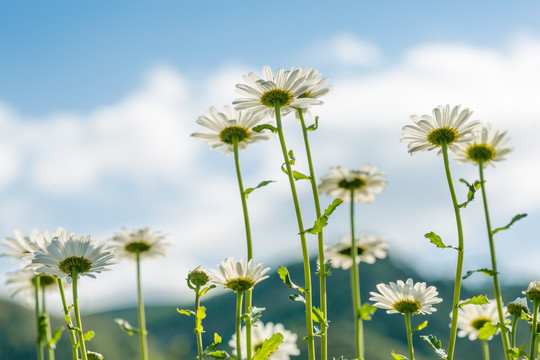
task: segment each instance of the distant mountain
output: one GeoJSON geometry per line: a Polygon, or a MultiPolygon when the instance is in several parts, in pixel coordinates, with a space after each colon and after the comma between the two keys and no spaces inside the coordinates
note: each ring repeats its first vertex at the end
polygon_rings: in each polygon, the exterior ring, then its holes
{"type": "MultiPolygon", "coordinates": [[[[191,304],[151,307],[146,308],[151,360],[192,359],[196,358],[196,345],[193,331],[194,319],[177,313],[176,309],[193,308],[191,304]]],[[[329,358],[344,356],[346,360],[354,358],[354,349],[351,298],[348,272],[333,268],[332,275],[328,280],[329,330],[329,358]]],[[[83,322],[86,330],[94,330],[97,336],[88,343],[88,348],[103,354],[107,360],[139,359],[138,337],[126,335],[114,322],[114,318],[122,318],[137,326],[137,312],[135,307],[85,316],[83,322]]],[[[298,345],[303,353],[297,359],[305,359],[306,345],[301,339],[305,334],[304,305],[287,299],[292,291],[283,284],[275,271],[269,278],[257,285],[253,297],[253,304],[258,307],[265,307],[262,318],[264,322],[279,322],[299,335],[298,345]]],[[[0,360],[35,359],[35,331],[32,311],[11,302],[0,300],[0,360]]],[[[366,338],[366,358],[372,360],[390,359],[390,351],[407,355],[404,320],[401,314],[388,314],[379,308],[371,321],[364,323],[366,338]]],[[[449,281],[440,282],[428,281],[428,285],[435,285],[444,301],[437,306],[438,311],[430,316],[413,316],[413,327],[428,319],[428,327],[414,334],[416,360],[425,360],[437,358],[427,343],[420,339],[419,335],[432,334],[438,337],[446,347],[448,339],[453,284],[449,281]]],[[[205,346],[211,343],[215,331],[223,337],[224,349],[230,350],[227,344],[234,331],[235,305],[236,296],[228,292],[204,299],[202,303],[207,309],[207,318],[202,322],[205,330],[204,339],[205,346]]],[[[376,291],[376,285],[410,277],[417,281],[426,281],[412,270],[387,259],[372,265],[360,264],[361,297],[363,302],[368,302],[370,291],[376,291]]],[[[481,359],[480,342],[459,338],[455,359],[481,359]]],[[[69,338],[65,332],[58,345],[56,360],[71,360],[69,338]]],[[[503,297],[506,302],[514,300],[529,283],[525,283],[503,288],[503,297]]],[[[294,283],[303,284],[302,264],[291,264],[288,268],[294,283]]],[[[498,337],[490,342],[492,360],[504,359],[500,355],[502,347],[498,337]]],[[[462,288],[462,299],[484,293],[492,298],[492,290],[478,289],[474,291],[462,288]]],[[[314,305],[318,305],[318,277],[313,275],[314,305]]],[[[517,330],[522,336],[518,342],[520,344],[528,341],[526,325],[517,330]]],[[[52,319],[56,327],[63,323],[59,319],[52,319]]]]}

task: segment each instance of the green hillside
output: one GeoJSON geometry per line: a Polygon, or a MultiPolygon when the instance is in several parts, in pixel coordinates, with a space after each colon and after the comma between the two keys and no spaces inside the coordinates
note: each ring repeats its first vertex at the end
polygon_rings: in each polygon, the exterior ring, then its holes
{"type": "MultiPolygon", "coordinates": [[[[193,333],[194,319],[176,313],[176,308],[192,308],[190,304],[173,304],[169,306],[147,307],[147,320],[150,350],[153,360],[194,359],[196,351],[195,339],[193,333]]],[[[352,336],[354,329],[351,320],[352,311],[348,271],[334,270],[328,282],[329,326],[329,356],[337,358],[342,355],[347,359],[353,358],[354,350],[352,336]]],[[[85,330],[95,330],[96,336],[88,345],[89,349],[103,354],[107,360],[138,359],[138,337],[128,336],[112,320],[119,317],[136,324],[136,309],[132,308],[89,315],[83,318],[85,330]]],[[[0,360],[36,359],[32,311],[10,302],[0,300],[2,307],[0,314],[0,360]]],[[[288,329],[297,333],[300,340],[305,332],[304,305],[289,300],[290,289],[283,285],[275,271],[268,279],[257,285],[253,302],[255,306],[267,308],[262,317],[263,322],[281,322],[288,329]]],[[[389,315],[379,308],[371,321],[365,323],[366,341],[366,358],[371,360],[390,359],[390,351],[407,355],[403,316],[398,314],[389,315]]],[[[430,316],[413,316],[413,327],[426,320],[430,321],[427,328],[415,334],[415,353],[418,360],[436,359],[429,345],[418,337],[423,334],[434,334],[446,344],[449,332],[449,317],[453,284],[449,282],[436,282],[428,281],[428,285],[435,285],[444,301],[437,306],[438,311],[430,316]]],[[[229,350],[227,344],[234,330],[235,295],[227,292],[203,300],[203,304],[207,309],[207,316],[203,324],[206,332],[204,338],[205,346],[210,343],[215,331],[222,336],[225,350],[229,350]]],[[[411,277],[416,281],[426,281],[409,269],[393,264],[388,258],[373,265],[360,264],[362,299],[363,303],[368,301],[370,291],[376,291],[376,284],[411,277]]],[[[455,359],[481,359],[480,343],[459,338],[455,359]]],[[[58,345],[57,360],[71,360],[69,338],[65,333],[58,345]]],[[[502,290],[505,303],[514,300],[529,283],[525,282],[502,290]]],[[[294,282],[301,283],[303,278],[301,264],[288,266],[294,282]]],[[[503,359],[498,355],[501,345],[496,337],[491,343],[491,360],[503,359]]],[[[491,291],[479,289],[474,292],[464,287],[462,298],[480,294],[491,296],[491,291]]],[[[528,330],[523,325],[517,332],[524,336],[517,343],[526,343],[528,330]]],[[[306,351],[304,342],[299,340],[298,345],[304,355],[306,351]]],[[[58,318],[54,320],[56,327],[62,323],[58,318]]],[[[319,299],[316,292],[313,299],[319,299]]]]}

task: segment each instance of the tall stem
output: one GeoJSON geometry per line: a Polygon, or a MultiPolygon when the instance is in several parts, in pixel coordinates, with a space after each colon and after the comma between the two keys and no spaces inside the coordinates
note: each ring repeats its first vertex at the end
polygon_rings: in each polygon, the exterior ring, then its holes
{"type": "Polygon", "coordinates": [[[457,200],[454,188],[449,165],[448,154],[448,149],[445,142],[441,146],[444,162],[446,176],[453,204],[456,221],[458,237],[458,249],[457,247],[458,254],[455,279],[454,293],[452,309],[452,316],[448,352],[448,360],[452,360],[453,358],[456,338],[457,331],[458,309],[458,305],[460,298],[464,250],[464,245],[462,225],[459,206],[457,200]]]}
{"type": "Polygon", "coordinates": [[[482,339],[481,342],[482,348],[483,360],[488,360],[490,359],[489,352],[489,348],[488,341],[484,339],[482,339]]]}
{"type": "Polygon", "coordinates": [[[72,349],[73,360],[79,360],[76,335],[74,330],[72,330],[73,326],[67,303],[62,279],[58,278],[57,281],[58,281],[59,289],[61,296],[62,303],[64,315],[64,317],[68,326],[72,349]]]}
{"type": "MultiPolygon", "coordinates": [[[[304,118],[302,109],[297,110],[301,122],[304,142],[310,176],[310,180],[313,196],[317,220],[322,215],[321,210],[317,185],[313,164],[309,142],[307,129],[304,118]]],[[[317,234],[318,240],[318,248],[319,264],[320,268],[319,272],[320,288],[320,307],[324,317],[324,320],[327,321],[327,305],[326,284],[326,280],[325,257],[324,252],[323,229],[317,234]]],[[[321,360],[327,360],[327,332],[323,331],[321,338],[321,360]]],[[[324,327],[326,325],[322,324],[320,325],[324,327]]]]}
{"type": "Polygon", "coordinates": [[[513,348],[515,347],[515,343],[517,327],[517,322],[519,318],[519,315],[513,315],[512,321],[511,340],[511,345],[510,343],[511,348],[513,348]]]}
{"type": "Polygon", "coordinates": [[[304,274],[304,279],[306,319],[308,354],[308,358],[311,360],[315,360],[314,337],[313,330],[312,309],[311,278],[309,258],[302,217],[294,179],[283,133],[280,109],[279,105],[275,105],[275,111],[276,121],[282,153],[286,167],[288,177],[292,196],[297,220],[301,243],[303,260],[304,274]]]}
{"type": "Polygon", "coordinates": [[[241,325],[242,303],[242,298],[243,294],[242,290],[237,292],[236,314],[236,321],[235,325],[236,333],[236,341],[237,359],[242,359],[242,355],[241,334],[241,325]]]}
{"type": "Polygon", "coordinates": [[[41,328],[40,324],[41,320],[40,301],[40,292],[41,288],[40,283],[40,276],[35,274],[34,279],[34,284],[35,306],[35,310],[36,332],[37,358],[39,360],[43,360],[44,356],[42,344],[41,333],[41,328]]]}
{"type": "Polygon", "coordinates": [[[405,312],[404,314],[406,327],[409,356],[409,360],[414,360],[414,352],[412,339],[411,320],[411,316],[410,312],[405,312]]]}
{"type": "Polygon", "coordinates": [[[141,351],[141,358],[144,360],[148,360],[147,335],[144,302],[142,292],[140,262],[141,264],[140,254],[138,251],[136,254],[137,289],[138,301],[138,314],[139,328],[139,332],[141,351]]]}
{"type": "Polygon", "coordinates": [[[74,308],[74,312],[79,339],[80,348],[82,360],[88,360],[87,355],[85,344],[84,335],[79,308],[78,299],[78,291],[77,287],[78,279],[78,274],[76,270],[73,270],[71,277],[72,279],[72,288],[74,308]]]}
{"type": "Polygon", "coordinates": [[[48,360],[55,360],[54,345],[50,345],[50,341],[52,340],[51,328],[50,319],[46,309],[46,305],[45,288],[40,285],[41,291],[41,315],[46,323],[45,336],[46,336],[45,341],[45,345],[47,353],[48,360]]]}
{"type": "Polygon", "coordinates": [[[353,305],[353,311],[355,327],[355,341],[357,358],[363,359],[364,357],[363,323],[360,314],[361,303],[360,294],[359,273],[357,259],[357,252],[358,252],[355,239],[354,203],[354,189],[350,189],[350,195],[351,199],[350,204],[351,246],[350,254],[352,262],[350,273],[351,281],[351,286],[353,305]]]}
{"type": "MultiPolygon", "coordinates": [[[[249,215],[247,206],[247,202],[244,189],[239,160],[238,139],[235,135],[233,138],[233,144],[236,172],[243,211],[247,246],[247,255],[248,261],[253,258],[252,241],[250,226],[249,215]]],[[[251,360],[252,356],[251,341],[251,332],[252,322],[250,317],[245,320],[246,326],[246,334],[247,356],[247,360],[251,360]]],[[[252,290],[248,290],[246,293],[245,311],[247,314],[252,306],[252,290]]]]}
{"type": "Polygon", "coordinates": [[[498,314],[501,331],[501,335],[505,357],[507,360],[509,357],[508,353],[509,345],[508,335],[507,333],[508,329],[506,329],[503,308],[503,303],[500,288],[497,267],[495,247],[494,242],[488,207],[483,170],[483,165],[481,161],[478,165],[483,201],[484,210],[490,250],[492,269],[492,274],[494,291],[498,314]]]}
{"type": "MultiPolygon", "coordinates": [[[[200,331],[196,331],[197,348],[198,352],[198,359],[202,360],[203,358],[202,334],[200,331]]],[[[195,300],[195,316],[197,317],[198,312],[200,305],[200,287],[198,284],[195,291],[196,295],[195,300]]]]}
{"type": "Polygon", "coordinates": [[[539,300],[535,300],[533,304],[533,320],[531,328],[530,354],[529,359],[531,360],[535,360],[536,352],[536,340],[538,313],[540,302],[539,300]]]}

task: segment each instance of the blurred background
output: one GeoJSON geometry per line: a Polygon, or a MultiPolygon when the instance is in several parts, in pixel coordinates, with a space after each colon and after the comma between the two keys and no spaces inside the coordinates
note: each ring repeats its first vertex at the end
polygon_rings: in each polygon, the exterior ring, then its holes
{"type": "MultiPolygon", "coordinates": [[[[186,304],[192,297],[184,281],[188,271],[199,265],[210,269],[229,256],[246,256],[243,222],[233,159],[190,137],[191,133],[202,130],[194,121],[213,105],[219,109],[236,99],[235,86],[247,72],[261,73],[263,64],[273,68],[316,67],[335,89],[311,112],[319,117],[319,129],[310,134],[316,174],[320,177],[339,164],[354,169],[368,163],[386,173],[388,185],[372,204],[359,204],[356,209],[358,234],[373,234],[388,237],[390,259],[432,282],[453,279],[455,252],[430,245],[423,235],[434,230],[447,244],[456,244],[455,224],[441,159],[434,152],[408,156],[405,143],[400,143],[402,127],[410,123],[409,114],[428,114],[439,104],[461,105],[475,111],[471,119],[486,121],[508,130],[514,150],[503,163],[485,170],[493,227],[505,226],[518,212],[529,216],[496,237],[502,283],[525,284],[538,277],[538,232],[534,226],[540,214],[540,148],[536,147],[539,129],[540,61],[540,3],[533,1],[456,1],[449,3],[426,1],[339,2],[315,1],[234,2],[122,1],[22,1],[0,3],[0,236],[12,236],[15,228],[29,235],[32,228],[54,230],[59,227],[100,240],[108,239],[123,228],[136,229],[147,226],[165,233],[170,246],[167,259],[143,263],[144,296],[148,305],[186,304]]],[[[240,155],[246,188],[265,180],[277,181],[249,195],[255,260],[276,268],[302,259],[286,177],[280,170],[282,161],[277,138],[251,146],[240,155]]],[[[94,280],[85,278],[80,285],[82,311],[92,313],[132,306],[136,302],[134,263],[121,262],[94,280]]],[[[489,266],[489,256],[480,200],[463,210],[466,244],[465,271],[489,266]]],[[[338,207],[325,231],[325,243],[332,244],[348,233],[348,209],[338,207]]],[[[293,116],[284,123],[288,144],[296,152],[298,171],[307,171],[298,124],[293,116]]],[[[467,190],[457,179],[477,180],[477,168],[470,164],[451,164],[460,198],[465,199],[467,190]]],[[[306,225],[314,221],[309,184],[298,183],[306,225]]],[[[0,258],[0,295],[7,300],[6,273],[18,269],[5,258],[0,258]]],[[[490,278],[475,274],[463,284],[472,289],[490,284],[490,278]]],[[[316,239],[311,239],[311,254],[315,254],[316,239]]],[[[333,199],[322,196],[323,207],[333,199]]]]}

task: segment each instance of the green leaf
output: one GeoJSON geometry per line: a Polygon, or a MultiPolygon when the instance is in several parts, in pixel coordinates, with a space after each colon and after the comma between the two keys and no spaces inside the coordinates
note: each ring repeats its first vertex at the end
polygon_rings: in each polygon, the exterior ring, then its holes
{"type": "Polygon", "coordinates": [[[283,341],[283,335],[279,333],[276,333],[269,338],[264,341],[257,350],[253,357],[253,360],[267,360],[270,356],[278,347],[283,341]]]}
{"type": "Polygon", "coordinates": [[[65,320],[67,324],[72,324],[71,318],[69,314],[65,314],[64,317],[65,320]]]}
{"type": "Polygon", "coordinates": [[[507,352],[507,354],[509,354],[511,358],[516,358],[516,359],[521,356],[525,358],[523,359],[529,359],[526,352],[525,351],[525,344],[524,344],[519,348],[510,348],[507,352]]]}
{"type": "Polygon", "coordinates": [[[216,285],[211,285],[209,286],[204,288],[200,291],[199,295],[202,296],[206,294],[209,290],[216,288],[216,285]]]}
{"type": "Polygon", "coordinates": [[[515,216],[514,216],[510,223],[507,225],[503,227],[498,228],[492,231],[492,234],[495,234],[500,231],[509,229],[515,222],[527,216],[527,214],[519,214],[515,216]]]}
{"type": "Polygon", "coordinates": [[[273,182],[276,182],[273,180],[268,180],[260,182],[257,186],[253,188],[249,188],[244,191],[244,194],[247,199],[248,197],[248,195],[255,190],[265,186],[273,182]]]}
{"type": "Polygon", "coordinates": [[[91,330],[86,333],[85,333],[83,337],[84,341],[88,341],[92,339],[95,335],[94,331],[91,330]]]}
{"type": "Polygon", "coordinates": [[[39,330],[38,337],[38,342],[41,342],[45,340],[48,327],[48,323],[49,323],[47,315],[40,315],[38,319],[38,332],[39,330]]]}
{"type": "Polygon", "coordinates": [[[121,329],[127,333],[129,335],[139,334],[139,329],[133,327],[129,322],[125,320],[120,318],[117,318],[113,320],[119,325],[121,329]]]}
{"type": "Polygon", "coordinates": [[[462,307],[469,304],[477,305],[481,305],[488,304],[489,302],[486,297],[485,295],[480,295],[472,298],[459,304],[457,308],[462,307]]]}
{"type": "Polygon", "coordinates": [[[473,184],[469,184],[466,180],[462,179],[459,180],[464,183],[465,183],[469,190],[467,197],[467,201],[463,202],[463,203],[458,205],[459,208],[465,208],[470,202],[474,200],[474,196],[476,191],[481,187],[481,182],[477,180],[473,184]]]}
{"type": "MultiPolygon", "coordinates": [[[[331,263],[329,259],[328,261],[326,261],[324,268],[324,275],[326,276],[330,276],[332,275],[331,268],[331,263]]],[[[321,276],[321,272],[320,265],[321,264],[317,263],[316,272],[314,273],[318,276],[321,276]]]]}
{"type": "Polygon", "coordinates": [[[399,360],[408,360],[408,358],[402,355],[398,354],[395,353],[393,349],[391,354],[394,359],[399,360]]]}
{"type": "Polygon", "coordinates": [[[325,210],[323,214],[323,215],[316,220],[312,228],[306,229],[305,232],[312,234],[316,234],[321,232],[323,228],[327,225],[328,219],[329,217],[333,212],[343,201],[342,199],[336,198],[325,210]]]}
{"type": "Polygon", "coordinates": [[[324,317],[324,315],[320,309],[314,306],[312,308],[313,321],[320,323],[327,327],[328,327],[328,324],[324,317]]]}
{"type": "Polygon", "coordinates": [[[251,319],[253,323],[254,322],[257,321],[262,316],[262,312],[266,310],[266,308],[262,307],[258,307],[252,306],[247,309],[246,313],[242,314],[241,318],[245,320],[251,319]]]}
{"type": "Polygon", "coordinates": [[[194,333],[204,333],[203,327],[202,324],[202,320],[206,317],[206,313],[205,312],[206,308],[204,306],[200,306],[197,311],[196,316],[196,323],[194,331],[194,333]]]}
{"type": "Polygon", "coordinates": [[[438,235],[433,232],[432,232],[425,234],[424,237],[430,239],[430,243],[436,244],[435,245],[439,248],[447,248],[452,247],[443,243],[441,239],[438,235]]]}
{"type": "Polygon", "coordinates": [[[413,332],[419,331],[423,329],[427,326],[428,322],[427,320],[425,321],[416,327],[412,329],[412,333],[413,332]]]}
{"type": "Polygon", "coordinates": [[[280,266],[278,269],[278,273],[284,284],[290,288],[295,289],[303,293],[305,290],[302,288],[296,285],[291,281],[289,273],[287,268],[286,267],[280,266]]]}
{"type": "Polygon", "coordinates": [[[362,320],[366,320],[368,321],[372,319],[372,315],[374,314],[377,309],[377,307],[367,303],[366,303],[362,305],[359,312],[359,316],[362,320]]]}
{"type": "Polygon", "coordinates": [[[293,150],[289,150],[288,155],[290,164],[293,165],[295,164],[296,160],[295,156],[294,155],[293,150]]]}
{"type": "Polygon", "coordinates": [[[468,272],[461,278],[464,279],[465,279],[469,277],[473,274],[477,272],[480,272],[487,276],[492,276],[497,273],[493,271],[486,268],[482,268],[482,269],[466,271],[468,272]]]}
{"type": "Polygon", "coordinates": [[[61,328],[57,328],[52,335],[52,336],[51,340],[48,341],[47,346],[50,348],[54,349],[56,348],[56,344],[60,339],[64,329],[64,327],[59,327],[61,328]]]}
{"type": "Polygon", "coordinates": [[[298,294],[291,294],[290,296],[289,294],[289,299],[296,302],[300,302],[304,303],[306,302],[304,297],[302,295],[298,294]]]}
{"type": "MultiPolygon", "coordinates": [[[[310,177],[297,171],[292,170],[292,175],[295,180],[295,181],[300,180],[310,180],[310,177]]],[[[281,167],[282,172],[283,172],[286,174],[288,174],[288,172],[286,168],[284,163],[281,167]]]]}
{"type": "MultiPolygon", "coordinates": [[[[194,315],[195,315],[195,312],[191,310],[181,310],[177,308],[177,312],[181,314],[189,316],[194,315]]],[[[119,322],[116,320],[120,320],[124,321],[121,319],[115,319],[116,322],[119,322]]]]}
{"type": "Polygon", "coordinates": [[[229,354],[225,351],[221,350],[217,351],[214,351],[207,354],[209,356],[216,359],[226,359],[231,358],[229,354]]]}
{"type": "Polygon", "coordinates": [[[264,130],[269,130],[273,133],[275,133],[278,131],[277,128],[269,124],[262,124],[260,125],[254,126],[252,130],[255,132],[260,132],[264,130]]]}
{"type": "Polygon", "coordinates": [[[435,351],[436,354],[442,359],[447,359],[447,355],[445,351],[442,347],[442,343],[438,340],[436,336],[430,334],[428,335],[421,335],[420,337],[426,341],[432,346],[435,351]]]}
{"type": "Polygon", "coordinates": [[[479,331],[478,338],[482,340],[488,339],[489,338],[496,334],[498,330],[498,326],[492,324],[488,322],[486,322],[479,331]]]}
{"type": "Polygon", "coordinates": [[[306,128],[307,131],[314,131],[318,129],[318,122],[319,118],[317,115],[315,118],[315,123],[311,125],[306,128]]]}
{"type": "Polygon", "coordinates": [[[205,349],[204,352],[206,354],[212,352],[218,347],[222,340],[222,338],[216,333],[214,333],[214,342],[205,349]]]}

